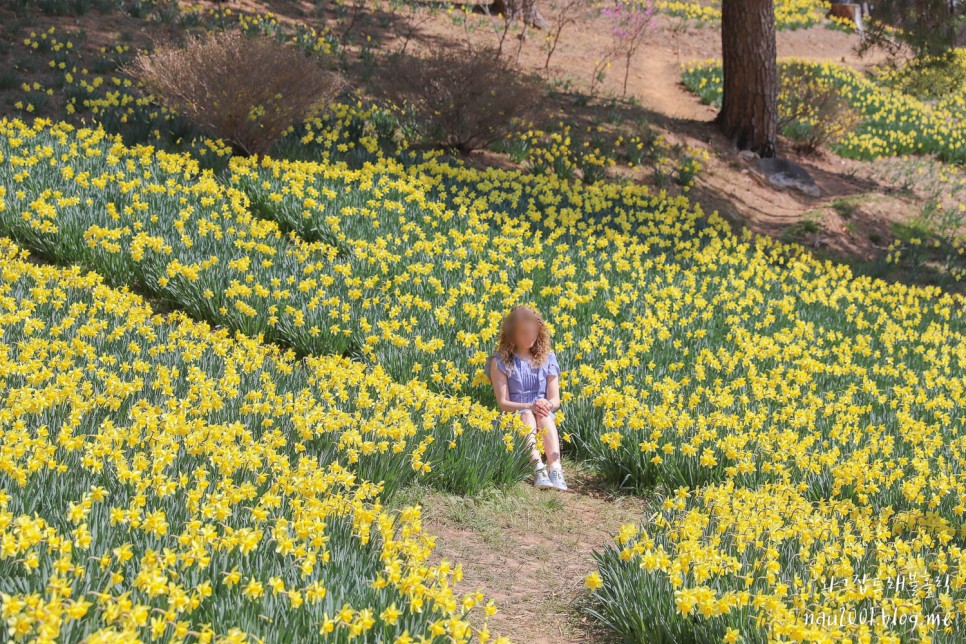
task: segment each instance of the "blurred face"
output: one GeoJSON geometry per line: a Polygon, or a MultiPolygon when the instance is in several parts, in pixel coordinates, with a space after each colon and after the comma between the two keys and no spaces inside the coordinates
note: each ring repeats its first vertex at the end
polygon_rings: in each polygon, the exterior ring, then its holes
{"type": "Polygon", "coordinates": [[[512,340],[516,349],[525,349],[529,350],[533,346],[537,339],[539,331],[539,322],[534,316],[524,313],[516,319],[513,327],[512,340]]]}

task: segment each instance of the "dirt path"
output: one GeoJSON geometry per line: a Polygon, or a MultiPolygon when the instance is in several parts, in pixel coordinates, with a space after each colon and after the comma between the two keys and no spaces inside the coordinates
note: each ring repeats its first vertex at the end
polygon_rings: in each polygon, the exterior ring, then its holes
{"type": "Polygon", "coordinates": [[[528,484],[521,483],[506,492],[493,492],[475,500],[427,491],[414,499],[423,505],[423,524],[427,532],[436,536],[436,557],[462,563],[465,579],[457,586],[460,593],[481,590],[498,605],[498,613],[488,621],[493,635],[504,635],[521,644],[575,644],[601,640],[574,604],[584,597],[583,584],[585,576],[596,568],[591,554],[608,544],[621,525],[642,522],[648,503],[637,497],[615,497],[602,490],[587,472],[568,471],[571,494],[537,490],[528,484]]]}
{"type": "MultiPolygon", "coordinates": [[[[636,98],[644,107],[669,117],[705,121],[713,118],[716,110],[704,105],[680,84],[681,64],[721,58],[720,30],[716,28],[682,28],[678,20],[659,17],[653,33],[633,58],[627,84],[627,96],[636,98]]],[[[609,24],[599,16],[586,18],[567,26],[547,70],[561,87],[585,92],[590,86],[595,66],[610,45],[609,24]]],[[[803,30],[777,32],[778,55],[782,58],[793,57],[841,62],[860,69],[872,61],[858,58],[854,51],[860,36],[829,29],[821,25],[803,30]]],[[[479,23],[475,28],[464,32],[454,26],[449,18],[442,16],[423,26],[419,40],[421,46],[437,46],[441,42],[470,42],[474,44],[496,46],[500,39],[497,19],[475,16],[479,23]]],[[[530,30],[523,41],[514,36],[506,39],[503,46],[504,53],[518,60],[522,68],[542,73],[547,62],[546,33],[530,30]]],[[[621,95],[624,71],[622,61],[615,59],[605,71],[600,90],[603,95],[621,95]]]]}
{"type": "Polygon", "coordinates": [[[713,107],[703,104],[681,84],[681,63],[675,52],[656,46],[647,56],[641,56],[629,76],[628,85],[634,88],[634,95],[644,107],[671,118],[701,121],[711,121],[717,112],[713,107]]]}

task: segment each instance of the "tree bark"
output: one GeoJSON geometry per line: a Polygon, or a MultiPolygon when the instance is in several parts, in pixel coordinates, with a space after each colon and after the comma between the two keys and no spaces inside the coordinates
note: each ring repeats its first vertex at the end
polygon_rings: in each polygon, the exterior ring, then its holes
{"type": "Polygon", "coordinates": [[[550,25],[540,12],[537,0],[494,0],[490,6],[490,12],[499,15],[503,15],[507,21],[512,23],[519,20],[528,26],[532,26],[538,29],[546,29],[550,25]]]}
{"type": "Polygon", "coordinates": [[[739,149],[749,149],[764,157],[774,157],[778,116],[777,109],[778,81],[774,5],[773,0],[722,0],[723,92],[722,109],[718,116],[718,122],[724,133],[731,138],[739,149]]]}

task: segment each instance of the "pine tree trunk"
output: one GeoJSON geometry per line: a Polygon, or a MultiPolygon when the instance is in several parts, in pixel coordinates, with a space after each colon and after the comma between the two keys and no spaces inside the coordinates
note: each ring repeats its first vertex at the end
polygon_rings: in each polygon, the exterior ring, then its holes
{"type": "Polygon", "coordinates": [[[722,108],[717,120],[725,134],[731,138],[739,149],[749,149],[764,157],[774,157],[778,118],[777,111],[778,81],[774,5],[773,0],[722,0],[723,92],[722,108]]]}

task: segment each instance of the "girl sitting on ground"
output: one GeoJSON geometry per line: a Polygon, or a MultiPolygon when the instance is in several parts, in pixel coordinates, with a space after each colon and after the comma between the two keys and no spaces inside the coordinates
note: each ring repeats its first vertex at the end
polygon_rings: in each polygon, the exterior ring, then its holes
{"type": "Polygon", "coordinates": [[[486,369],[494,390],[500,411],[519,413],[523,422],[532,429],[527,439],[536,471],[534,484],[537,488],[567,490],[560,460],[560,446],[554,412],[560,408],[559,366],[555,355],[551,350],[549,332],[541,316],[535,309],[525,306],[515,306],[503,321],[496,355],[488,359],[486,369]],[[546,463],[545,465],[535,441],[538,429],[542,436],[546,463]]]}

